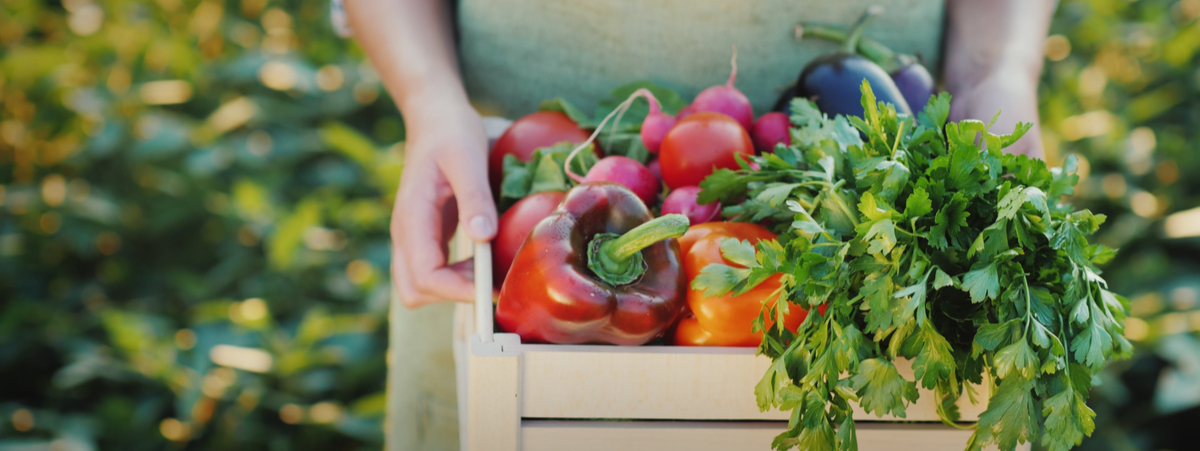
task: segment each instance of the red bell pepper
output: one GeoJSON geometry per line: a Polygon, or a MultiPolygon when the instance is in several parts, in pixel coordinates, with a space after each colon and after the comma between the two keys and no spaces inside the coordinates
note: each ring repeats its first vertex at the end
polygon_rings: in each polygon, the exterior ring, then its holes
{"type": "Polygon", "coordinates": [[[654,339],[671,326],[683,310],[687,285],[676,237],[682,236],[688,228],[688,218],[677,214],[654,218],[648,209],[634,193],[621,185],[605,182],[588,182],[571,189],[555,211],[535,227],[519,250],[501,290],[495,315],[500,328],[520,335],[524,342],[577,343],[606,343],[622,345],[640,345],[654,339]]]}
{"type": "MultiPolygon", "coordinates": [[[[752,321],[761,314],[762,300],[780,288],[780,275],[776,275],[747,292],[736,296],[731,293],[716,297],[705,296],[702,290],[688,288],[687,300],[689,310],[676,327],[674,334],[674,344],[689,346],[737,346],[742,347],[759,346],[763,334],[752,332],[752,321]]],[[[711,222],[692,226],[680,241],[684,255],[684,267],[689,281],[699,275],[706,266],[715,262],[735,266],[721,255],[720,248],[721,241],[727,238],[750,241],[751,245],[765,239],[774,239],[776,235],[762,227],[754,224],[733,222],[711,222]]],[[[784,318],[784,325],[794,332],[807,316],[807,310],[791,304],[784,318]]],[[[773,323],[772,318],[766,317],[763,323],[769,328],[773,323]]]]}

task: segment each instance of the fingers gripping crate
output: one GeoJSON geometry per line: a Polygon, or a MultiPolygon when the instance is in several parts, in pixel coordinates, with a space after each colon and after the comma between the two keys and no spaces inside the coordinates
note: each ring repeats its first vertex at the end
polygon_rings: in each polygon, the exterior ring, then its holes
{"type": "MultiPolygon", "coordinates": [[[[788,414],[774,410],[760,413],[752,390],[772,362],[766,356],[756,356],[754,348],[522,344],[517,334],[493,333],[492,281],[490,244],[478,244],[475,248],[476,300],[474,306],[474,333],[467,333],[466,378],[460,378],[459,393],[465,395],[464,450],[479,451],[606,450],[653,450],[676,449],[693,451],[769,449],[773,437],[787,428],[788,414]]],[[[886,450],[956,451],[964,449],[972,431],[947,427],[939,421],[932,391],[921,389],[921,399],[907,409],[907,418],[875,417],[854,406],[859,449],[863,451],[886,450]]],[[[974,422],[986,407],[961,397],[958,406],[963,422],[974,422]]],[[[908,380],[913,378],[911,363],[899,360],[897,367],[908,380]]],[[[988,399],[987,387],[975,386],[978,399],[988,399]]]]}

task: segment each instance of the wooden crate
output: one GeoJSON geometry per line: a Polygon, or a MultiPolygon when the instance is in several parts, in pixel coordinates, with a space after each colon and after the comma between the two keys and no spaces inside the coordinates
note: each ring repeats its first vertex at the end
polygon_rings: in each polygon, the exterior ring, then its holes
{"type": "MultiPolygon", "coordinates": [[[[475,246],[476,302],[474,306],[474,329],[466,351],[466,378],[460,377],[459,394],[466,397],[460,423],[465,428],[463,449],[472,451],[597,450],[653,450],[676,449],[694,451],[768,449],[774,436],[786,429],[787,414],[774,410],[760,413],[752,390],[771,363],[767,357],[754,355],[754,348],[522,344],[516,334],[494,333],[489,244],[475,246]]],[[[911,450],[932,451],[964,449],[972,431],[952,428],[939,423],[932,391],[921,389],[921,399],[907,409],[907,418],[875,417],[855,408],[860,450],[911,450]]],[[[974,422],[986,406],[971,404],[965,395],[958,403],[963,422],[974,422]]],[[[906,378],[913,379],[911,364],[897,361],[897,368],[906,378]]],[[[974,387],[983,400],[989,395],[985,386],[974,387]]]]}

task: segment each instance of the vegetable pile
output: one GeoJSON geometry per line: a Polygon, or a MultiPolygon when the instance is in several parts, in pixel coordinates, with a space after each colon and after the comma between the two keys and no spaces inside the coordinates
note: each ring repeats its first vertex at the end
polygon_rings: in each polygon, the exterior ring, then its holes
{"type": "Polygon", "coordinates": [[[919,386],[934,390],[941,419],[952,427],[959,418],[954,403],[963,395],[982,403],[969,384],[989,384],[993,390],[968,445],[974,451],[993,443],[1006,451],[1038,438],[1048,450],[1068,450],[1094,431],[1094,414],[1085,403],[1095,374],[1109,357],[1129,355],[1131,347],[1122,334],[1128,301],[1109,291],[1096,266],[1112,259],[1114,251],[1086,241],[1105,218],[1058,202],[1075,187],[1074,160],[1059,169],[1048,169],[1043,161],[1001,152],[1030,127],[1023,123],[1011,136],[989,133],[989,124],[970,120],[947,124],[950,100],[946,93],[933,98],[916,120],[875,99],[869,85],[862,83],[864,117],[827,117],[804,98],[792,101],[792,145],[743,161],[738,170],[719,170],[702,183],[701,202],[721,200],[725,214],[742,221],[763,222],[781,235],[776,240],[748,241],[726,240],[720,245],[725,258],[743,267],[712,263],[691,284],[711,295],[748,292],[781,274],[782,288],[761,301],[765,316],[782,319],[792,309],[827,305],[826,313],[811,313],[795,332],[756,318],[754,328],[766,332],[758,350],[774,360],[755,391],[759,407],[792,410],[789,428],[773,442],[775,449],[852,450],[857,448],[850,404],[854,401],[870,414],[905,417],[905,408],[917,399],[919,386]],[[912,359],[915,381],[903,378],[892,363],[899,358],[912,359]]]}
{"type": "Polygon", "coordinates": [[[1036,439],[1049,450],[1068,450],[1094,431],[1094,412],[1085,405],[1094,376],[1109,358],[1128,355],[1132,348],[1123,335],[1128,301],[1109,291],[1098,267],[1113,258],[1115,251],[1086,241],[1106,218],[1062,204],[1077,182],[1074,159],[1053,170],[1041,160],[1003,153],[1031,127],[1021,123],[1012,134],[998,135],[980,120],[949,121],[950,95],[932,95],[932,80],[920,63],[860,37],[870,10],[849,30],[809,25],[805,35],[845,42],[843,50],[814,60],[800,74],[792,100],[755,119],[746,99],[735,87],[736,58],[728,82],[705,90],[689,105],[669,90],[644,82],[620,87],[589,116],[561,99],[544,102],[543,111],[518,120],[492,151],[491,164],[501,169],[497,202],[502,210],[494,264],[499,292],[497,324],[531,342],[639,345],[653,342],[686,346],[755,346],[773,362],[754,391],[759,408],[792,411],[787,430],[772,443],[776,449],[857,450],[852,403],[871,414],[901,418],[925,388],[936,397],[937,413],[949,427],[974,427],[968,450],[995,445],[1006,451],[1036,439]],[[963,397],[988,406],[974,426],[960,426],[956,402],[963,397]],[[895,366],[898,359],[910,360],[915,379],[907,380],[895,366]]]}

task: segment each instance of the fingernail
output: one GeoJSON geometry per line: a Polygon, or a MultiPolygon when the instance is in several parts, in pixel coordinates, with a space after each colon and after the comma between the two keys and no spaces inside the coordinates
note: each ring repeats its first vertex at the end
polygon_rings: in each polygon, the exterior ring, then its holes
{"type": "Polygon", "coordinates": [[[490,238],[495,232],[495,227],[492,222],[488,217],[481,215],[474,217],[468,222],[467,229],[472,238],[479,240],[490,238]]]}

